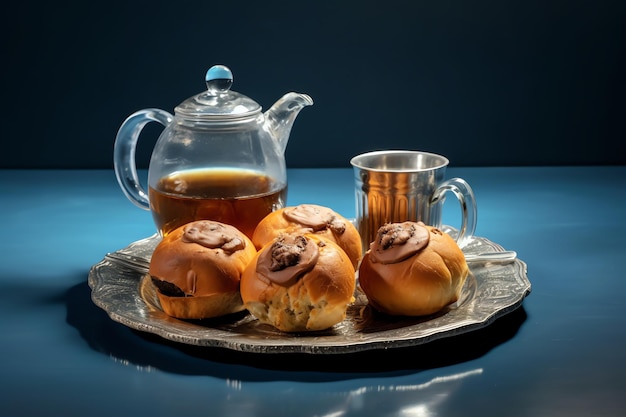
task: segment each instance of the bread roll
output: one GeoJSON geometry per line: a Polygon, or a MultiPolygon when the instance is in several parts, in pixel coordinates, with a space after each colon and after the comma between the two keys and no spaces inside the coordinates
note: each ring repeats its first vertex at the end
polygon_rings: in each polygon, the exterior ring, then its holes
{"type": "Polygon", "coordinates": [[[350,259],[355,270],[362,255],[362,246],[359,232],[351,222],[339,214],[326,207],[309,204],[304,204],[296,206],[283,208],[267,215],[257,226],[252,237],[253,244],[259,249],[283,233],[314,233],[331,240],[342,248],[350,259]]]}
{"type": "Polygon", "coordinates": [[[281,235],[263,247],[244,271],[241,280],[241,294],[245,307],[260,321],[285,332],[303,332],[327,329],[345,319],[348,305],[354,301],[355,279],[355,272],[351,261],[343,250],[332,241],[315,234],[292,233],[281,235]]]}
{"type": "Polygon", "coordinates": [[[385,224],[378,231],[376,239],[364,256],[359,269],[359,283],[371,306],[384,313],[392,315],[417,316],[430,315],[457,301],[469,271],[463,252],[452,238],[437,228],[414,222],[385,224]]]}
{"type": "Polygon", "coordinates": [[[216,317],[244,310],[239,291],[240,278],[244,269],[256,254],[256,250],[251,240],[233,226],[213,221],[202,220],[189,223],[176,229],[162,239],[154,251],[151,259],[149,271],[152,281],[157,288],[157,294],[163,309],[168,315],[183,319],[200,319],[216,317]]]}

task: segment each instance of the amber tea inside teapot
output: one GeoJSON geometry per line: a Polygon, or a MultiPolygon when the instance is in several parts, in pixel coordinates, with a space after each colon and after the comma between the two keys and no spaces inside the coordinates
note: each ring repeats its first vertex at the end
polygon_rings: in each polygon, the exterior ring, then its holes
{"type": "Polygon", "coordinates": [[[195,220],[206,219],[231,224],[250,237],[260,220],[272,211],[283,207],[286,200],[287,180],[284,154],[294,120],[301,109],[314,103],[308,95],[291,92],[284,95],[267,111],[263,113],[260,105],[246,96],[230,90],[233,83],[232,73],[226,66],[216,65],[208,70],[205,78],[207,90],[186,100],[175,108],[174,115],[159,109],[143,109],[129,116],[120,127],[115,142],[114,163],[117,179],[126,196],[136,205],[151,212],[159,233],[165,235],[180,226],[195,220]],[[148,192],[140,185],[135,160],[136,145],[143,127],[152,120],[165,126],[152,151],[148,173],[148,192]]]}

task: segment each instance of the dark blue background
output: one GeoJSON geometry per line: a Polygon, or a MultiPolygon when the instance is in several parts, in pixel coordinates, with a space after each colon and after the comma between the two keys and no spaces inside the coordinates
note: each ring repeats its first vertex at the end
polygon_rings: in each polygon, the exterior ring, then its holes
{"type": "MultiPolygon", "coordinates": [[[[154,106],[170,111],[185,98],[204,90],[203,73],[216,62],[228,65],[236,76],[233,89],[256,99],[266,109],[286,91],[307,92],[316,104],[303,110],[295,124],[287,151],[289,167],[347,167],[351,156],[362,151],[384,148],[410,148],[442,153],[450,158],[453,166],[626,164],[626,82],[626,1],[367,1],[317,2],[275,1],[179,1],[175,2],[147,1],[121,2],[115,1],[21,2],[4,14],[2,27],[3,59],[3,150],[0,154],[0,168],[111,168],[113,143],[119,124],[133,111],[154,106]]],[[[145,131],[138,150],[138,164],[144,167],[160,129],[154,125],[145,131]]]]}

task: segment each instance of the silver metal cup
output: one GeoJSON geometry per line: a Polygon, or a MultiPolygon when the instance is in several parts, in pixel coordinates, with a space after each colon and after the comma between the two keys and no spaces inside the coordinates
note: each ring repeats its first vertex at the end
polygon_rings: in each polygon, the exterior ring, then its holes
{"type": "Polygon", "coordinates": [[[364,252],[375,239],[378,229],[385,224],[407,221],[421,221],[428,225],[442,227],[442,209],[447,191],[451,191],[457,198],[461,206],[462,216],[462,225],[456,239],[460,247],[465,246],[473,236],[476,227],[477,211],[474,194],[468,183],[460,178],[445,179],[445,171],[449,161],[443,156],[427,152],[399,150],[388,150],[365,153],[351,159],[355,177],[356,219],[358,229],[361,235],[364,252]]]}

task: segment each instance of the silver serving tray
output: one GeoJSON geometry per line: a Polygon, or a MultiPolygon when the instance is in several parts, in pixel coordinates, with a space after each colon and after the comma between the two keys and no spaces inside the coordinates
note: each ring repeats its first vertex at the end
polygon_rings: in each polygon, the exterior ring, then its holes
{"type": "MultiPolygon", "coordinates": [[[[346,320],[326,331],[301,334],[287,334],[263,324],[245,312],[211,320],[186,321],[173,318],[163,312],[147,272],[151,255],[160,238],[156,235],[135,242],[123,249],[106,255],[104,259],[91,268],[88,280],[94,303],[106,311],[113,320],[140,331],[156,334],[166,339],[186,344],[230,349],[238,351],[269,354],[278,353],[341,354],[376,349],[384,349],[420,345],[439,338],[448,337],[475,330],[486,326],[496,319],[518,308],[531,290],[526,264],[518,259],[508,263],[471,262],[470,272],[459,301],[435,315],[419,318],[391,317],[376,312],[368,306],[366,296],[356,288],[355,303],[348,308],[346,320]]],[[[476,237],[463,249],[466,254],[504,251],[502,247],[484,238],[476,237]]],[[[457,231],[448,227],[447,232],[454,235],[457,231]]]]}

